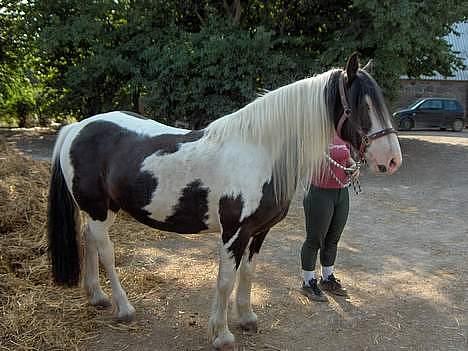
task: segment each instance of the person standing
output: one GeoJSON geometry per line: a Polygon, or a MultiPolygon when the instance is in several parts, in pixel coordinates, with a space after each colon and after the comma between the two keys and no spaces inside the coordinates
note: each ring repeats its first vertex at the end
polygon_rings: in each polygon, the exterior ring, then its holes
{"type": "Polygon", "coordinates": [[[335,135],[329,147],[329,152],[326,156],[325,163],[320,176],[313,179],[310,188],[303,201],[306,227],[306,237],[301,250],[301,262],[303,274],[303,280],[302,291],[311,299],[317,301],[328,301],[327,297],[322,290],[338,296],[348,296],[346,289],[342,286],[340,280],[334,276],[334,265],[337,254],[337,246],[348,218],[349,204],[348,186],[359,176],[359,168],[351,157],[349,147],[342,139],[335,135]],[[320,251],[320,262],[322,266],[322,276],[319,283],[315,271],[317,256],[320,251]]]}

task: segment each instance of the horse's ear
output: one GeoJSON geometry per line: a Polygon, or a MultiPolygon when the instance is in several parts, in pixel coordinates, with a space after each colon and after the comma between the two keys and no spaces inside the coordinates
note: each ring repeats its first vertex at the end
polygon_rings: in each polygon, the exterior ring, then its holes
{"type": "Polygon", "coordinates": [[[365,70],[368,73],[372,75],[373,74],[375,69],[375,65],[374,60],[370,59],[366,65],[361,69],[365,70]]]}
{"type": "Polygon", "coordinates": [[[357,52],[354,52],[348,59],[345,70],[346,70],[348,80],[348,84],[351,84],[355,77],[359,68],[359,63],[358,56],[357,52]]]}

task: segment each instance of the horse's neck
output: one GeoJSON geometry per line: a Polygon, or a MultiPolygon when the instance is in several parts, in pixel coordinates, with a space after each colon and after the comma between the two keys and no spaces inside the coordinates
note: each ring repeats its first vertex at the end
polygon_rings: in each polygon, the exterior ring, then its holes
{"type": "Polygon", "coordinates": [[[299,128],[302,124],[300,120],[303,116],[300,107],[304,105],[304,101],[301,101],[305,94],[306,85],[304,80],[280,88],[259,97],[249,104],[237,111],[221,118],[211,123],[207,128],[208,135],[216,139],[224,140],[232,138],[246,142],[262,145],[269,150],[273,150],[282,151],[275,145],[280,145],[292,139],[296,139],[300,137],[299,128]]]}
{"type": "Polygon", "coordinates": [[[270,156],[274,165],[272,171],[275,179],[275,191],[279,198],[288,198],[294,191],[300,177],[309,177],[317,171],[321,165],[323,154],[327,147],[332,133],[332,129],[325,99],[325,87],[331,74],[322,75],[300,81],[281,88],[266,94],[240,110],[230,115],[215,121],[207,127],[207,137],[221,142],[227,140],[235,140],[239,142],[260,145],[270,156]]]}

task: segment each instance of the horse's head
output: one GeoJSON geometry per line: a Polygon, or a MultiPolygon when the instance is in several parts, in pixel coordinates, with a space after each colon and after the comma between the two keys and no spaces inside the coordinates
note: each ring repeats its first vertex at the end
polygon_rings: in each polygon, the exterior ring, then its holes
{"type": "Polygon", "coordinates": [[[387,108],[380,88],[370,74],[372,62],[368,63],[364,68],[360,69],[357,54],[352,54],[348,60],[345,70],[336,72],[333,87],[328,96],[330,104],[336,132],[342,139],[350,143],[359,153],[361,158],[366,159],[371,169],[375,172],[390,174],[394,173],[400,167],[402,160],[402,156],[396,132],[392,127],[391,116],[387,108]]]}

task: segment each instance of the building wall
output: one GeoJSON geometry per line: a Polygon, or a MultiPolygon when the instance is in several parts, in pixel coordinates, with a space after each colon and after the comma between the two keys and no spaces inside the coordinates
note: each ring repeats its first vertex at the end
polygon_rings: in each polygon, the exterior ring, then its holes
{"type": "Polygon", "coordinates": [[[466,115],[468,116],[468,81],[456,81],[418,80],[400,80],[400,97],[392,104],[393,112],[398,109],[406,107],[411,103],[420,98],[431,97],[437,97],[456,98],[464,107],[466,115]]]}

